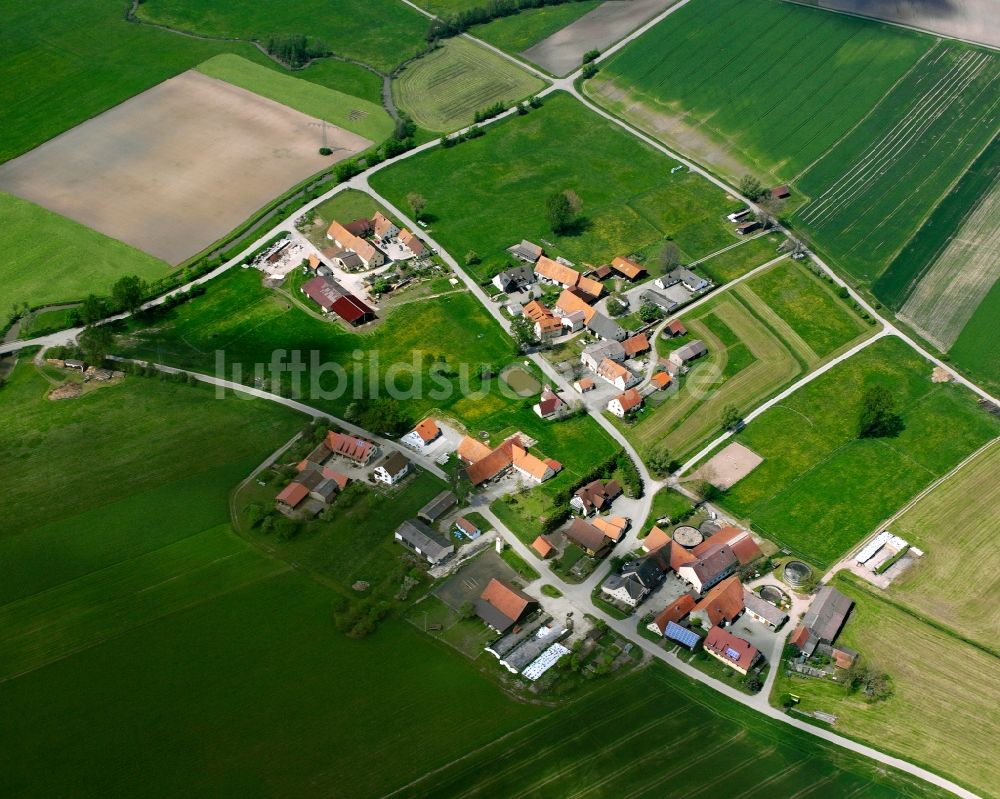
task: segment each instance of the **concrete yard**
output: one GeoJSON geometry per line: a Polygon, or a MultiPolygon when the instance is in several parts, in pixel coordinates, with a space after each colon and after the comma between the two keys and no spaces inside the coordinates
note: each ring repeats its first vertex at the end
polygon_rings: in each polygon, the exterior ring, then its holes
{"type": "Polygon", "coordinates": [[[565,76],[580,66],[583,54],[592,49],[603,50],[618,41],[649,20],[674,4],[678,0],[608,0],[577,20],[521,53],[523,57],[557,76],[565,76]]]}
{"type": "Polygon", "coordinates": [[[370,146],[368,139],[329,125],[326,132],[334,156],[319,155],[321,132],[317,120],[271,100],[192,70],[166,81],[51,140],[0,167],[0,190],[27,199],[176,265],[220,238],[273,198],[310,175],[370,146]]]}

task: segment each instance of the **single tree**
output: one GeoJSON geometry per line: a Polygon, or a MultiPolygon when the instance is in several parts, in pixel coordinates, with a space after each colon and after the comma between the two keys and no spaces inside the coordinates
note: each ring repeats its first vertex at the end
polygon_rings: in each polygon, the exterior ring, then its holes
{"type": "Polygon", "coordinates": [[[678,245],[672,241],[667,241],[663,248],[658,255],[658,263],[663,274],[667,274],[677,268],[681,262],[681,254],[678,245]]]}
{"type": "Polygon", "coordinates": [[[107,355],[113,342],[112,332],[107,325],[87,327],[79,336],[79,344],[85,359],[89,363],[96,366],[100,366],[107,355]]]}
{"type": "Polygon", "coordinates": [[[550,195],[546,202],[546,217],[552,231],[557,234],[561,234],[570,230],[576,221],[581,205],[578,198],[574,193],[567,191],[561,191],[550,195]]]}
{"type": "Polygon", "coordinates": [[[91,325],[103,318],[106,314],[104,303],[102,299],[93,294],[89,294],[81,305],[79,313],[81,322],[85,325],[91,325]]]}
{"type": "Polygon", "coordinates": [[[721,423],[723,430],[732,430],[738,427],[742,421],[742,417],[738,408],[732,404],[728,404],[723,409],[721,417],[721,423]]]}
{"type": "Polygon", "coordinates": [[[480,263],[480,257],[475,250],[469,250],[465,256],[465,262],[467,266],[475,265],[480,263]]]}
{"type": "Polygon", "coordinates": [[[112,299],[116,308],[134,314],[142,303],[142,299],[146,289],[146,285],[142,279],[134,275],[125,275],[112,285],[112,299]]]}
{"type": "Polygon", "coordinates": [[[419,221],[426,207],[427,203],[426,199],[420,194],[416,192],[407,194],[407,202],[412,212],[414,219],[419,221]]]}
{"type": "Polygon", "coordinates": [[[738,186],[740,194],[752,201],[756,200],[762,195],[764,190],[762,185],[758,179],[751,175],[745,175],[740,181],[738,186]]]}
{"type": "Polygon", "coordinates": [[[899,434],[904,428],[903,420],[899,413],[895,399],[889,390],[883,385],[876,385],[867,389],[862,397],[859,417],[858,438],[870,438],[893,437],[899,434]]]}
{"type": "Polygon", "coordinates": [[[471,619],[475,614],[475,607],[472,601],[467,600],[460,605],[458,612],[461,619],[471,619]]]}
{"type": "Polygon", "coordinates": [[[651,451],[647,459],[647,463],[651,471],[658,477],[664,477],[670,474],[678,468],[679,464],[677,460],[673,458],[669,450],[665,444],[662,444],[651,451]]]}
{"type": "Polygon", "coordinates": [[[653,322],[661,318],[662,314],[662,309],[656,304],[649,302],[645,302],[640,306],[639,313],[640,319],[644,322],[649,323],[653,322]]]}
{"type": "Polygon", "coordinates": [[[611,296],[607,302],[607,310],[610,315],[614,317],[619,317],[628,313],[630,307],[627,301],[623,301],[619,296],[611,296]]]}

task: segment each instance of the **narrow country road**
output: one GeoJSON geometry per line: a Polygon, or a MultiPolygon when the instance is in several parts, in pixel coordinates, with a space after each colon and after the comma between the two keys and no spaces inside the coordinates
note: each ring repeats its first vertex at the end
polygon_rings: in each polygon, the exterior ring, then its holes
{"type": "Polygon", "coordinates": [[[169,374],[186,374],[220,389],[272,401],[316,419],[328,419],[344,431],[353,435],[375,441],[384,452],[398,451],[423,468],[443,480],[448,481],[449,477],[434,461],[407,448],[392,440],[379,436],[325,411],[277,394],[218,377],[138,359],[121,358],[116,356],[109,356],[110,360],[137,364],[145,366],[150,365],[162,372],[169,374]]]}

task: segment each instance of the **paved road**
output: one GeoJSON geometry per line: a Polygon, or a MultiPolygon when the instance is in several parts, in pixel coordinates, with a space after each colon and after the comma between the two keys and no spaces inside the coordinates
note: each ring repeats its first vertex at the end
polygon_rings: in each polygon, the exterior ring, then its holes
{"type": "Polygon", "coordinates": [[[162,372],[169,374],[188,374],[201,381],[225,390],[230,390],[274,402],[307,415],[315,419],[328,419],[347,433],[372,440],[378,443],[383,452],[394,451],[400,452],[410,460],[443,480],[448,481],[449,477],[434,461],[407,448],[392,440],[381,437],[347,421],[334,416],[328,412],[290,398],[214,376],[141,360],[111,356],[112,360],[152,366],[162,372]]]}

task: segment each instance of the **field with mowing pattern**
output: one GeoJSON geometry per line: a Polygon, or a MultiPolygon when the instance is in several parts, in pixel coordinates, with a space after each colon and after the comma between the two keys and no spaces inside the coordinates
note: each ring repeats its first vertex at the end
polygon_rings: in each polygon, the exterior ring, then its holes
{"type": "Polygon", "coordinates": [[[1000,391],[1000,359],[997,355],[996,336],[996,322],[1000,315],[1000,280],[998,280],[983,300],[964,328],[949,352],[951,360],[969,372],[971,376],[996,396],[1000,391]]]}
{"type": "Polygon", "coordinates": [[[848,695],[843,687],[829,681],[787,676],[780,670],[774,696],[789,692],[801,697],[797,709],[806,713],[818,710],[838,716],[833,730],[926,767],[972,789],[980,796],[995,799],[1000,781],[1000,769],[995,758],[983,757],[983,742],[996,740],[1000,732],[1000,661],[994,656],[966,643],[944,630],[930,625],[885,599],[882,593],[861,583],[857,578],[842,572],[834,585],[857,602],[837,642],[859,651],[862,657],[890,676],[892,695],[885,701],[869,705],[858,693],[848,695]]]}
{"type": "Polygon", "coordinates": [[[971,393],[957,385],[931,383],[931,366],[896,337],[882,339],[834,367],[752,421],[735,439],[765,458],[762,465],[728,491],[722,502],[731,512],[751,521],[759,532],[819,566],[828,566],[918,492],[1000,432],[1000,421],[979,409],[971,393]],[[860,398],[865,388],[875,384],[885,385],[896,397],[906,428],[897,438],[856,439],[860,398]]]}
{"type": "Polygon", "coordinates": [[[145,0],[136,11],[143,20],[211,37],[266,40],[271,35],[306,35],[316,38],[336,54],[361,61],[386,72],[418,52],[422,45],[429,21],[416,10],[393,0],[341,0],[334,9],[322,0],[302,0],[291,6],[281,0],[145,0]]]}
{"type": "Polygon", "coordinates": [[[432,131],[445,132],[465,127],[474,121],[474,114],[498,102],[509,104],[526,98],[544,87],[543,82],[512,62],[464,38],[454,37],[445,40],[440,47],[408,65],[393,83],[394,98],[401,109],[405,110],[418,125],[432,131]]]}
{"type": "Polygon", "coordinates": [[[723,409],[731,404],[746,413],[836,352],[854,345],[873,330],[800,263],[787,259],[727,291],[682,317],[689,336],[659,343],[661,353],[694,339],[702,339],[710,351],[681,381],[679,390],[649,397],[648,407],[636,424],[620,426],[642,452],[665,444],[672,456],[682,462],[719,432],[723,409]]]}
{"type": "Polygon", "coordinates": [[[427,213],[432,218],[431,233],[446,249],[460,258],[473,249],[483,260],[472,271],[482,279],[510,261],[504,249],[524,238],[551,242],[545,251],[581,263],[602,264],[623,253],[656,254],[662,247],[665,236],[671,235],[687,261],[702,257],[738,240],[724,215],[741,206],[700,176],[686,171],[670,172],[677,164],[610,123],[600,120],[569,96],[559,93],[545,98],[543,107],[488,127],[485,136],[445,149],[436,148],[372,175],[371,185],[398,206],[412,190],[428,199],[427,213]],[[565,189],[576,191],[583,203],[580,229],[556,237],[545,218],[545,203],[550,194],[565,189]]]}
{"type": "Polygon", "coordinates": [[[891,529],[925,552],[924,556],[891,585],[888,596],[913,608],[917,613],[997,651],[995,632],[1000,625],[1000,553],[995,545],[1000,531],[1000,445],[994,444],[910,508],[892,524],[891,529]]]}

